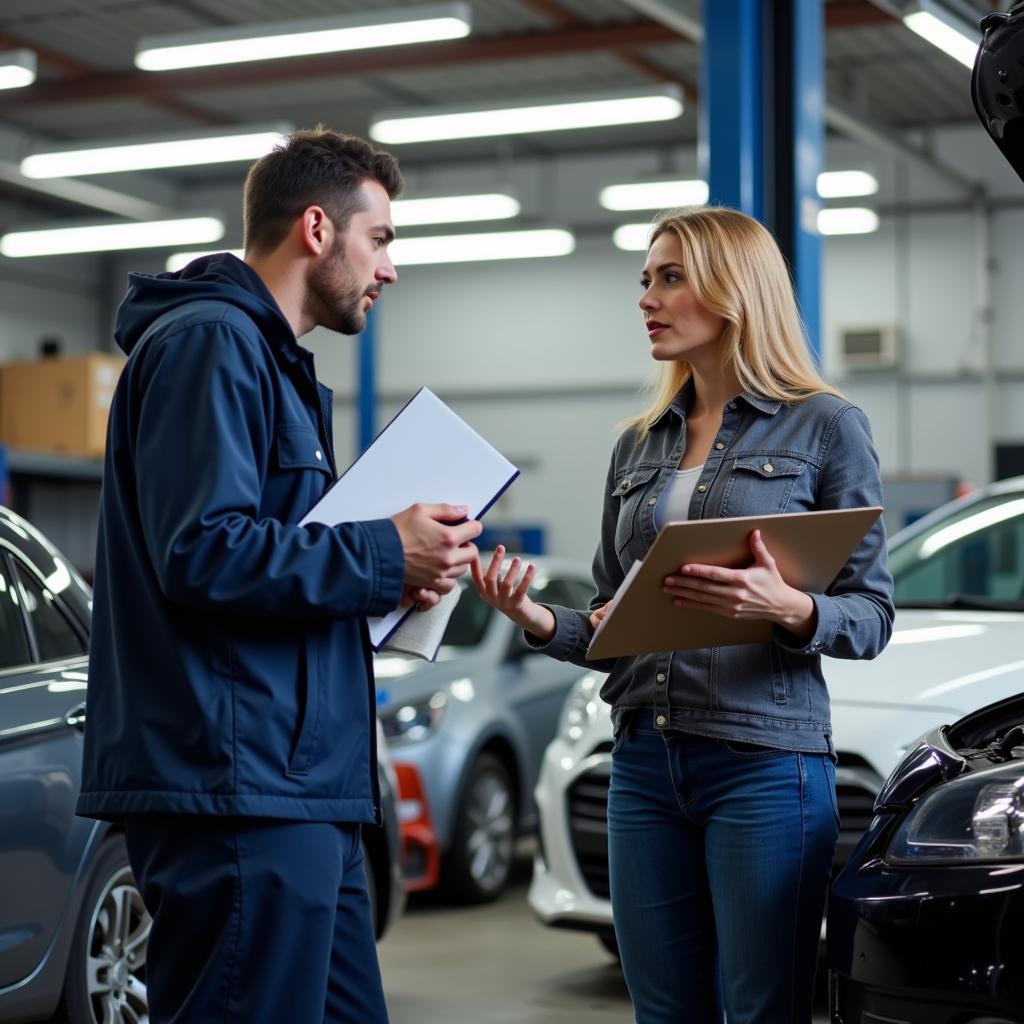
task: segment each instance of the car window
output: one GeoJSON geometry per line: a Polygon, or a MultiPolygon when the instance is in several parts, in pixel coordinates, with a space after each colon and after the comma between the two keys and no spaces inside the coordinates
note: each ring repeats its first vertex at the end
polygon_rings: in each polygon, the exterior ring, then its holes
{"type": "Polygon", "coordinates": [[[1024,607],[1024,497],[1004,495],[975,503],[890,550],[889,561],[895,584],[895,598],[898,606],[966,605],[1024,607]]]}
{"type": "Polygon", "coordinates": [[[453,611],[442,639],[442,646],[461,647],[474,647],[481,642],[485,634],[493,609],[480,598],[474,586],[462,584],[462,594],[453,611]]]}
{"type": "Polygon", "coordinates": [[[531,590],[531,598],[541,603],[572,608],[580,607],[577,602],[576,594],[566,579],[555,577],[547,577],[536,582],[531,590]]]}
{"type": "Polygon", "coordinates": [[[18,575],[35,636],[40,660],[45,661],[79,655],[86,652],[85,643],[66,617],[53,594],[39,583],[26,568],[18,566],[18,575]]]}
{"type": "Polygon", "coordinates": [[[8,568],[6,561],[0,561],[0,669],[6,669],[33,662],[19,606],[19,596],[8,568]]]}

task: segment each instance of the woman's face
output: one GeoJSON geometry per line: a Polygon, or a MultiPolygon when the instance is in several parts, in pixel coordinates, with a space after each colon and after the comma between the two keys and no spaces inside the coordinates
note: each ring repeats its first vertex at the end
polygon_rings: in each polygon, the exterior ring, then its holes
{"type": "Polygon", "coordinates": [[[725,319],[709,311],[698,302],[687,283],[682,262],[682,244],[676,232],[669,228],[651,244],[640,282],[644,290],[639,305],[643,313],[651,344],[651,356],[659,361],[700,359],[702,350],[710,354],[721,337],[726,324],[725,319]]]}

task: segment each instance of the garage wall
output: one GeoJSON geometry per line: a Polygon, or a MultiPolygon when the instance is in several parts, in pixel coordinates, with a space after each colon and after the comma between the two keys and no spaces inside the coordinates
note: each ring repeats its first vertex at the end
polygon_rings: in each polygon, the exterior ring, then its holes
{"type": "MultiPolygon", "coordinates": [[[[420,191],[509,186],[522,198],[526,223],[571,225],[579,234],[576,254],[556,260],[402,268],[399,287],[387,290],[378,312],[378,366],[382,424],[419,385],[431,386],[523,469],[523,475],[493,517],[546,525],[550,549],[589,560],[595,543],[602,485],[617,421],[641,407],[637,391],[651,368],[636,302],[642,254],[616,252],[608,241],[612,225],[630,217],[595,211],[595,194],[603,184],[669,171],[690,176],[696,168],[693,152],[659,151],[613,157],[587,155],[553,164],[538,160],[455,168],[440,166],[410,176],[410,189],[420,191]]],[[[885,474],[942,474],[981,484],[991,475],[987,437],[1024,437],[1024,351],[1017,340],[1024,317],[1024,295],[1017,283],[1024,188],[977,129],[967,128],[935,134],[930,142],[937,154],[984,174],[1000,206],[991,227],[993,309],[990,325],[978,308],[976,223],[969,204],[939,176],[846,143],[830,143],[829,165],[871,168],[901,211],[883,210],[882,230],[871,236],[826,239],[823,346],[826,372],[869,413],[885,474]],[[845,326],[899,324],[905,344],[898,371],[847,373],[836,358],[837,331],[845,326]],[[986,375],[988,350],[994,354],[995,372],[986,375]]],[[[141,253],[125,258],[0,262],[0,357],[32,354],[40,334],[63,335],[69,351],[103,346],[129,270],[162,271],[162,257],[141,253]]],[[[355,341],[319,331],[308,337],[324,380],[336,389],[337,448],[342,463],[355,454],[355,341]]],[[[240,244],[239,189],[234,182],[189,195],[196,207],[220,206],[230,215],[225,247],[240,244]]]]}

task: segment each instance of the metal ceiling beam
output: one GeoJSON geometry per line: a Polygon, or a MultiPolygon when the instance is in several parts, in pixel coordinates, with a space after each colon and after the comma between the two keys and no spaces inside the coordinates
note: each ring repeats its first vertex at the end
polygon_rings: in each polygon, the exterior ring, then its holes
{"type": "MultiPolygon", "coordinates": [[[[77,80],[95,74],[96,69],[73,58],[8,33],[0,32],[0,46],[12,49],[27,48],[33,50],[41,62],[70,76],[77,80]]],[[[154,105],[187,120],[215,126],[219,126],[231,123],[229,119],[193,106],[173,97],[158,97],[153,100],[154,105]]]]}
{"type": "Polygon", "coordinates": [[[520,60],[535,57],[553,57],[601,51],[620,52],[658,44],[678,42],[678,34],[655,21],[646,20],[626,24],[564,29],[421,45],[390,50],[385,57],[377,50],[171,72],[86,75],[57,82],[36,84],[4,97],[5,110],[18,110],[41,104],[67,104],[113,98],[151,99],[155,97],[178,97],[189,91],[256,85],[266,86],[290,80],[372,74],[490,62],[520,60]]]}

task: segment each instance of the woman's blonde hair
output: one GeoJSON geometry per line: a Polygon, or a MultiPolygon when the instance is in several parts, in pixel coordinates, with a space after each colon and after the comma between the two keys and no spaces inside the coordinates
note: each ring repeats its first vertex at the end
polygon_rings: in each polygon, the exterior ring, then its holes
{"type": "MultiPolygon", "coordinates": [[[[687,281],[697,301],[707,310],[725,319],[726,325],[721,338],[723,363],[734,370],[744,391],[766,398],[792,403],[820,393],[841,394],[821,378],[810,356],[787,267],[775,239],[758,221],[736,210],[718,207],[701,207],[666,211],[652,225],[651,244],[666,231],[675,231],[682,244],[682,262],[687,281]]],[[[693,373],[686,361],[672,361],[661,366],[647,388],[654,398],[647,411],[626,421],[643,438],[693,373]]]]}

